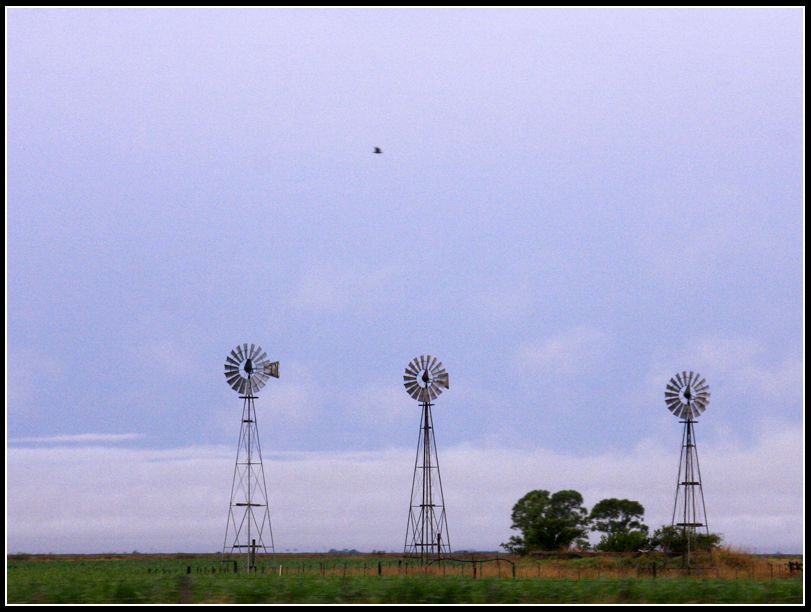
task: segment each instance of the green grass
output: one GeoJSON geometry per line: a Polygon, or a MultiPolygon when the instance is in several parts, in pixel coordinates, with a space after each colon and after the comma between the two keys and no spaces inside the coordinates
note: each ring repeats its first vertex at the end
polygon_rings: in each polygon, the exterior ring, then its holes
{"type": "Polygon", "coordinates": [[[413,603],[802,603],[803,586],[802,579],[758,580],[727,580],[682,578],[596,579],[474,579],[468,576],[341,576],[256,574],[198,573],[197,566],[211,568],[212,563],[168,560],[8,560],[7,601],[13,603],[413,603]],[[187,564],[192,566],[192,574],[186,574],[187,564]]]}

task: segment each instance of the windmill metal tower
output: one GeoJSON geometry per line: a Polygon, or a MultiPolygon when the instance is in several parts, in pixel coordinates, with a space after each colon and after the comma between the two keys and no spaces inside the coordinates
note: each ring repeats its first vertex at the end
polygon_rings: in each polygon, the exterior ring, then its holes
{"type": "Polygon", "coordinates": [[[665,392],[665,402],[668,409],[684,424],[678,474],[671,526],[681,528],[682,538],[686,547],[686,553],[683,557],[683,566],[690,567],[692,551],[696,549],[696,536],[699,531],[709,534],[699,461],[694,430],[695,418],[701,415],[707,407],[710,395],[708,383],[699,374],[692,371],[677,373],[670,379],[665,392]]]}
{"type": "Polygon", "coordinates": [[[422,560],[445,557],[451,553],[446,514],[431,411],[432,403],[449,384],[448,374],[437,359],[429,355],[414,358],[405,369],[404,385],[410,396],[421,403],[421,419],[415,464],[404,549],[404,554],[417,556],[422,560]]]}
{"type": "Polygon", "coordinates": [[[238,393],[243,402],[242,417],[222,555],[223,562],[229,556],[242,557],[248,571],[256,569],[256,554],[274,552],[266,481],[263,466],[254,402],[257,393],[265,384],[269,377],[279,378],[279,363],[269,361],[265,352],[257,345],[246,343],[233,349],[226,358],[224,373],[228,383],[238,393]]]}

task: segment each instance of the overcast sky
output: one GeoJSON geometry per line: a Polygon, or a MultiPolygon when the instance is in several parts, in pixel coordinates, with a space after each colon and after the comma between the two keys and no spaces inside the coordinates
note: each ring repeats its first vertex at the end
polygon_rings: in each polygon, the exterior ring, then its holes
{"type": "Polygon", "coordinates": [[[221,374],[225,356],[238,342],[258,343],[282,365],[256,401],[278,550],[402,549],[420,410],[402,387],[402,370],[413,356],[429,353],[444,361],[451,383],[433,410],[452,545],[492,550],[508,538],[511,505],[528,490],[578,488],[590,506],[606,496],[640,500],[652,528],[670,522],[682,427],[663,405],[664,386],[675,371],[698,370],[711,385],[711,406],[696,426],[709,524],[735,546],[767,552],[802,550],[804,358],[803,9],[472,9],[394,10],[12,9],[6,11],[6,280],[7,546],[10,551],[49,552],[217,550],[223,539],[242,403],[221,374]]]}

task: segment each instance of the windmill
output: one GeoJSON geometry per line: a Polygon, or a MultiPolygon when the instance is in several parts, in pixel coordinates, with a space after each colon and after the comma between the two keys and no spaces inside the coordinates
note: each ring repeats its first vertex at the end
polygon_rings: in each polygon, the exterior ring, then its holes
{"type": "Polygon", "coordinates": [[[410,361],[404,372],[404,385],[410,396],[421,403],[421,419],[415,464],[404,549],[404,554],[417,556],[422,560],[441,557],[451,553],[448,528],[431,411],[432,403],[449,385],[448,375],[441,363],[434,357],[422,355],[410,361]]]}
{"type": "Polygon", "coordinates": [[[686,553],[683,558],[683,564],[690,568],[691,552],[695,548],[696,536],[699,530],[709,535],[700,469],[694,430],[695,418],[699,416],[706,410],[710,398],[709,385],[698,373],[690,372],[675,373],[667,384],[665,394],[665,403],[670,412],[684,424],[678,474],[671,526],[681,528],[682,538],[686,546],[686,553]]]}
{"type": "Polygon", "coordinates": [[[222,557],[243,553],[248,571],[256,569],[256,552],[273,553],[274,549],[269,510],[269,505],[254,403],[257,393],[265,384],[269,377],[279,378],[279,362],[270,362],[260,346],[246,343],[235,347],[226,358],[224,374],[229,385],[238,393],[243,402],[242,417],[222,557]]]}

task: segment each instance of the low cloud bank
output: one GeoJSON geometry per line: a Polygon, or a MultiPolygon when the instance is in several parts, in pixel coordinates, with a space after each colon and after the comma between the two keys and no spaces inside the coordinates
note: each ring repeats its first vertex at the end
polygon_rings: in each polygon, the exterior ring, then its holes
{"type": "MultiPolygon", "coordinates": [[[[7,552],[53,553],[219,551],[223,542],[235,449],[215,445],[164,450],[76,444],[68,446],[11,446],[7,452],[7,552]]],[[[495,549],[510,536],[510,512],[514,502],[529,490],[574,488],[583,494],[588,508],[607,496],[639,500],[646,508],[646,523],[653,528],[671,521],[679,449],[648,440],[625,452],[576,457],[551,451],[460,446],[438,449],[452,546],[456,549],[495,549]]],[[[277,551],[322,551],[332,549],[402,551],[414,461],[414,449],[387,449],[379,451],[307,453],[266,452],[264,457],[270,495],[273,530],[277,551]]],[[[801,552],[803,525],[802,432],[786,427],[767,432],[751,447],[703,445],[699,451],[710,530],[724,534],[726,544],[756,552],[801,552]]]]}

